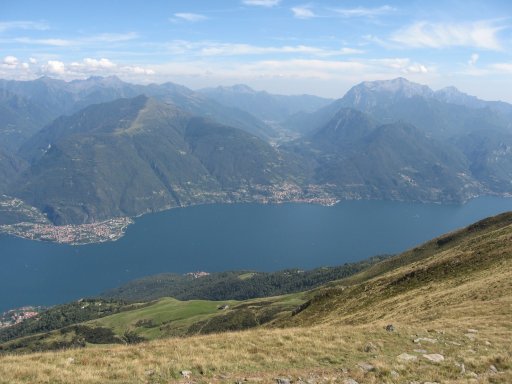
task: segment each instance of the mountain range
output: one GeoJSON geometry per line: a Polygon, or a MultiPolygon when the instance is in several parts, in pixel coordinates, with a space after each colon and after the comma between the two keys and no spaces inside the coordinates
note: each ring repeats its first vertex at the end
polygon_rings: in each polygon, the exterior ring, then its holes
{"type": "Polygon", "coordinates": [[[280,183],[287,175],[285,163],[275,149],[264,141],[239,129],[232,128],[202,117],[193,116],[177,107],[146,96],[138,96],[90,106],[71,116],[60,117],[40,131],[22,146],[19,153],[30,165],[19,177],[13,187],[19,197],[42,210],[54,223],[61,224],[97,221],[119,216],[132,216],[183,205],[230,200],[241,201],[250,196],[255,185],[269,186],[280,183]]]}
{"type": "Polygon", "coordinates": [[[482,194],[511,195],[512,189],[512,105],[501,102],[487,102],[462,93],[452,87],[437,91],[401,78],[357,84],[343,98],[333,101],[312,96],[285,96],[256,91],[244,85],[206,89],[195,91],[172,83],[140,85],[126,83],[115,77],[86,79],[67,82],[44,77],[33,81],[0,81],[0,193],[19,198],[41,211],[55,224],[80,224],[121,216],[133,216],[178,206],[214,202],[263,201],[313,201],[320,198],[339,199],[385,199],[415,201],[461,202],[482,194]]]}
{"type": "Polygon", "coordinates": [[[333,100],[310,95],[279,95],[271,94],[265,91],[257,91],[243,84],[239,84],[229,87],[221,87],[200,89],[199,92],[223,104],[231,106],[248,112],[264,121],[279,122],[283,121],[295,114],[301,112],[311,113],[331,103],[333,100]]]}

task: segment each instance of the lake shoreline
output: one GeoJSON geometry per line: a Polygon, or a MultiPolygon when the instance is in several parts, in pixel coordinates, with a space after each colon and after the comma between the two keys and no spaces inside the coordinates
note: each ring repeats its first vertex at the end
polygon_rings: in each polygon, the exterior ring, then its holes
{"type": "MultiPolygon", "coordinates": [[[[261,200],[238,202],[212,202],[192,204],[184,206],[173,207],[151,212],[147,212],[131,217],[117,217],[101,221],[83,224],[74,224],[58,226],[47,222],[24,222],[0,225],[0,234],[4,234],[30,240],[72,245],[77,246],[117,241],[125,236],[127,228],[134,223],[138,218],[167,211],[216,204],[252,204],[271,205],[294,204],[309,204],[329,207],[348,201],[388,201],[388,200],[356,198],[346,199],[337,199],[333,197],[316,197],[312,198],[302,198],[286,200],[261,200]]],[[[390,200],[394,202],[428,204],[451,205],[464,205],[475,199],[493,196],[507,199],[512,197],[509,193],[502,195],[483,195],[475,196],[461,202],[440,202],[420,201],[390,200]]]]}
{"type": "Polygon", "coordinates": [[[365,259],[374,255],[398,253],[438,236],[492,215],[512,210],[512,200],[495,197],[482,197],[470,201],[464,205],[357,200],[343,201],[333,206],[299,203],[261,204],[256,203],[224,204],[210,204],[169,210],[139,217],[127,227],[125,235],[117,240],[76,246],[45,241],[35,241],[7,235],[0,235],[0,291],[9,293],[0,299],[0,308],[15,308],[31,304],[51,305],[83,297],[89,297],[137,278],[167,272],[180,274],[192,271],[218,272],[236,270],[276,271],[289,268],[310,269],[322,266],[333,266],[365,259]]]}

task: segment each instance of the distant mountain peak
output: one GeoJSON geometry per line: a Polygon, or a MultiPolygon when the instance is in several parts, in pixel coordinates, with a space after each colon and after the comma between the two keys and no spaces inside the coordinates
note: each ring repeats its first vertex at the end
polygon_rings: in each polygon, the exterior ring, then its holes
{"type": "Polygon", "coordinates": [[[243,84],[236,84],[231,87],[231,88],[233,91],[240,92],[251,93],[255,93],[256,91],[247,85],[243,84]]]}
{"type": "Polygon", "coordinates": [[[369,81],[363,82],[351,88],[342,99],[344,106],[352,107],[358,109],[367,110],[387,102],[403,98],[408,99],[415,97],[431,98],[434,97],[434,92],[428,86],[412,82],[404,78],[401,77],[389,80],[369,81]]]}
{"type": "Polygon", "coordinates": [[[454,86],[449,86],[439,90],[435,92],[435,97],[439,100],[445,102],[454,104],[463,105],[473,108],[482,108],[486,106],[486,103],[474,96],[472,96],[460,91],[454,86]]]}
{"type": "Polygon", "coordinates": [[[441,93],[439,92],[446,93],[464,93],[459,90],[459,89],[452,85],[443,88],[437,91],[435,92],[437,93],[441,93]]]}
{"type": "Polygon", "coordinates": [[[435,92],[436,97],[443,97],[447,98],[454,97],[461,97],[461,96],[465,97],[469,97],[476,98],[475,96],[471,96],[465,93],[460,91],[459,89],[454,86],[447,86],[435,92]]]}
{"type": "Polygon", "coordinates": [[[433,93],[434,93],[428,86],[412,82],[402,77],[389,80],[367,81],[355,86],[354,88],[363,88],[374,92],[385,93],[399,94],[406,97],[423,96],[432,97],[433,93]]]}
{"type": "Polygon", "coordinates": [[[225,92],[236,93],[252,94],[259,93],[247,85],[245,84],[234,84],[236,85],[228,86],[220,86],[216,87],[217,90],[225,92]]]}
{"type": "Polygon", "coordinates": [[[120,78],[114,75],[110,75],[112,76],[101,77],[103,76],[91,76],[88,78],[84,80],[79,80],[76,82],[83,83],[87,83],[97,85],[110,86],[121,85],[126,84],[120,78]]]}
{"type": "Polygon", "coordinates": [[[54,84],[63,84],[67,83],[63,80],[61,80],[44,75],[35,80],[38,82],[43,83],[47,85],[54,84]]]}

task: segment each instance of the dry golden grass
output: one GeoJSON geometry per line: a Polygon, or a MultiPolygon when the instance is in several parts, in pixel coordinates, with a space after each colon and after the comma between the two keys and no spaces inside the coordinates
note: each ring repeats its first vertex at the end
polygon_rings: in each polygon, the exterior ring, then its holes
{"type": "Polygon", "coordinates": [[[512,225],[487,230],[438,249],[434,256],[419,258],[412,263],[367,279],[352,279],[352,285],[342,281],[319,290],[308,308],[269,327],[240,332],[160,340],[132,346],[111,346],[24,355],[0,356],[0,383],[157,383],[190,382],[234,383],[245,378],[249,382],[275,383],[278,377],[321,383],[338,382],[351,378],[361,383],[408,383],[412,382],[465,383],[512,383],[512,225]],[[432,363],[422,356],[426,354],[438,353],[445,357],[441,363],[432,363]],[[416,361],[403,362],[398,357],[403,352],[417,357],[416,361]],[[181,370],[193,371],[190,379],[181,377],[181,370]],[[367,373],[360,366],[364,362],[375,368],[367,373]],[[387,324],[394,324],[395,332],[389,332],[384,329],[387,324]],[[418,338],[428,339],[414,342],[418,338]]]}
{"type": "Polygon", "coordinates": [[[466,327],[429,329],[430,324],[422,328],[395,323],[396,332],[385,332],[383,324],[376,323],[368,326],[346,326],[342,327],[324,326],[266,330],[262,329],[243,332],[158,341],[134,346],[118,346],[102,348],[70,350],[56,353],[44,353],[21,356],[5,356],[0,359],[0,382],[5,383],[23,382],[28,383],[161,383],[181,381],[180,370],[191,370],[193,379],[199,382],[233,382],[244,377],[262,378],[267,383],[278,377],[299,378],[316,377],[320,382],[337,381],[350,377],[361,383],[395,382],[392,371],[399,375],[399,382],[420,381],[436,381],[446,383],[464,382],[469,378],[456,364],[464,363],[467,372],[475,372],[479,377],[479,382],[512,382],[510,368],[510,331],[499,327],[479,328],[473,339],[468,338],[466,327]],[[441,353],[446,359],[440,364],[431,363],[414,350],[424,349],[429,353],[441,353]],[[405,352],[419,357],[417,362],[403,363],[396,357],[405,352]],[[376,371],[365,373],[358,367],[358,363],[370,363],[376,367],[376,371]],[[426,337],[436,339],[436,343],[412,343],[416,337],[426,337]],[[488,369],[493,364],[503,373],[493,374],[488,369]],[[371,341],[376,349],[365,353],[365,347],[371,341]]]}

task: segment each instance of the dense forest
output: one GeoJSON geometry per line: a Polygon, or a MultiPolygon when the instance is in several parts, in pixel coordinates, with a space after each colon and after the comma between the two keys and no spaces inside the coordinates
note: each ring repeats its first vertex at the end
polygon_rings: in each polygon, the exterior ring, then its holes
{"type": "Polygon", "coordinates": [[[155,300],[162,297],[173,297],[180,300],[202,299],[209,300],[243,300],[261,297],[267,297],[309,290],[331,281],[347,277],[356,273],[382,260],[389,256],[382,255],[354,263],[346,263],[340,266],[318,268],[306,271],[297,269],[291,269],[268,273],[264,272],[236,271],[214,273],[196,278],[192,275],[164,274],[155,275],[132,281],[118,288],[106,292],[102,297],[108,299],[125,300],[131,302],[155,300]]]}

